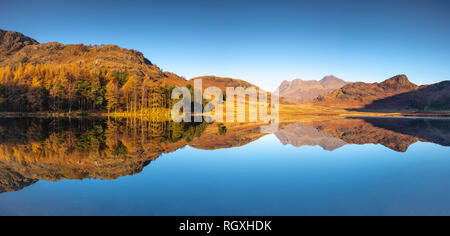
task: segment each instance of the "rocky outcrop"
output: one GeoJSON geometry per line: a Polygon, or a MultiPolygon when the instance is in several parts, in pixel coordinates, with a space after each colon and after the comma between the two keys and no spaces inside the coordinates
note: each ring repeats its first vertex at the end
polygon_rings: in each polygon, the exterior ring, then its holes
{"type": "Polygon", "coordinates": [[[5,31],[0,29],[0,62],[6,58],[6,57],[10,56],[25,47],[29,45],[35,45],[39,44],[37,41],[22,34],[17,32],[9,31],[5,31]]]}

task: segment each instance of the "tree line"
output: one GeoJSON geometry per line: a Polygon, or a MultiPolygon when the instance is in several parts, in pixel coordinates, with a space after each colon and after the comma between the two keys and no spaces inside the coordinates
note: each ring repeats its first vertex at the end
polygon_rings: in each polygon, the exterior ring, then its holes
{"type": "Polygon", "coordinates": [[[60,112],[85,111],[86,112],[97,111],[120,112],[139,112],[143,113],[153,108],[171,108],[170,94],[173,88],[167,88],[150,78],[140,78],[130,75],[127,71],[111,70],[99,70],[76,64],[61,65],[45,64],[34,65],[30,64],[18,64],[17,66],[0,68],[0,111],[15,112],[35,112],[39,111],[60,112]]]}

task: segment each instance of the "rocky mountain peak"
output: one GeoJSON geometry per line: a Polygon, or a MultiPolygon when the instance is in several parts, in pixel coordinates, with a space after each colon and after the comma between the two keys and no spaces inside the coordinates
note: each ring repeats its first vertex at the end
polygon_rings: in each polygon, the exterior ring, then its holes
{"type": "Polygon", "coordinates": [[[408,89],[416,89],[418,86],[415,84],[409,81],[408,77],[406,75],[402,74],[403,75],[398,75],[391,78],[385,81],[380,84],[381,86],[382,87],[386,89],[397,90],[408,89]]]}
{"type": "Polygon", "coordinates": [[[290,82],[284,80],[278,88],[276,92],[279,92],[280,96],[290,101],[297,103],[301,103],[308,102],[313,100],[319,96],[329,93],[344,86],[346,82],[334,76],[330,75],[331,76],[326,76],[322,79],[318,81],[316,80],[309,80],[295,79],[290,82]]]}
{"type": "Polygon", "coordinates": [[[39,44],[37,41],[20,33],[12,31],[8,31],[2,30],[0,28],[0,61],[2,57],[8,56],[18,51],[24,47],[30,45],[34,45],[39,44]]]}

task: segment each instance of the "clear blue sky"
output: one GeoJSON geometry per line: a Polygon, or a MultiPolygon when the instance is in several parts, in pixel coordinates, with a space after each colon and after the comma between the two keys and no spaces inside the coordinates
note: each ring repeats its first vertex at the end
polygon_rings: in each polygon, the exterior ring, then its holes
{"type": "Polygon", "coordinates": [[[247,80],[272,91],[282,81],[296,78],[309,79],[319,79],[326,75],[332,74],[349,81],[381,81],[397,74],[406,73],[412,81],[419,84],[432,83],[443,80],[450,80],[450,0],[365,1],[298,1],[236,0],[218,1],[210,0],[110,1],[62,1],[44,0],[38,1],[0,0],[0,28],[21,32],[41,42],[57,41],[62,43],[113,44],[142,51],[146,57],[163,69],[189,78],[202,75],[225,76],[247,80]]]}

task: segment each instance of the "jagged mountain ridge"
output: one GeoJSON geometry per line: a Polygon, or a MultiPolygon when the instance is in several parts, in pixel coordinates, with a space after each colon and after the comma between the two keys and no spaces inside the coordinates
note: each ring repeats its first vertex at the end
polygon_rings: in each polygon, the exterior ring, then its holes
{"type": "Polygon", "coordinates": [[[296,79],[290,82],[284,80],[281,85],[277,89],[274,93],[279,93],[280,97],[284,98],[295,103],[303,103],[312,101],[318,97],[318,96],[327,94],[336,90],[342,87],[348,83],[334,76],[330,75],[325,77],[319,81],[311,80],[306,80],[296,79]]]}

